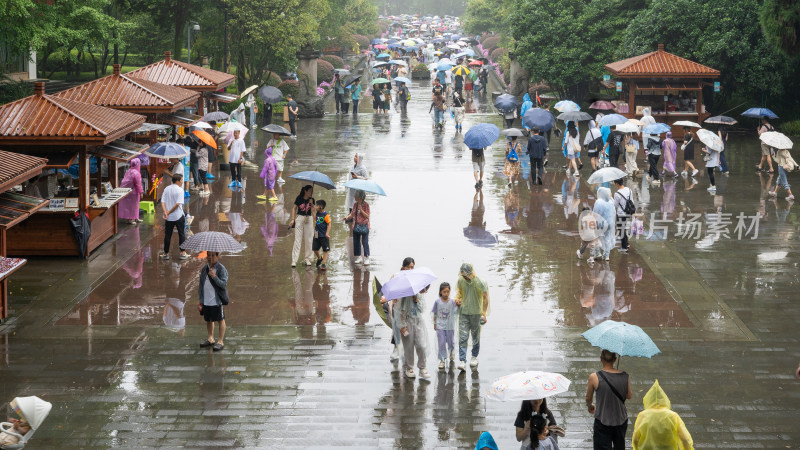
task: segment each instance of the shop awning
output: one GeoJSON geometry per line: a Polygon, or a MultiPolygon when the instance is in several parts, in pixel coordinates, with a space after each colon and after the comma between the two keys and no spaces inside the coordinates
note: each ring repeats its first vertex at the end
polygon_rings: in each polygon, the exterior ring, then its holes
{"type": "Polygon", "coordinates": [[[61,151],[63,152],[55,152],[47,153],[46,156],[48,161],[46,166],[43,168],[48,169],[67,169],[74,164],[77,159],[79,154],[76,152],[61,151]]]}
{"type": "Polygon", "coordinates": [[[0,193],[0,227],[7,229],[26,219],[29,216],[49,204],[49,200],[11,192],[0,193]]]}
{"type": "Polygon", "coordinates": [[[178,126],[188,127],[203,118],[200,116],[184,112],[177,112],[172,114],[160,116],[159,119],[162,123],[178,126]]]}
{"type": "Polygon", "coordinates": [[[678,80],[680,81],[653,82],[651,81],[636,81],[636,90],[649,91],[647,90],[656,91],[672,90],[677,91],[693,91],[702,89],[699,83],[695,82],[687,82],[678,80]]]}
{"type": "Polygon", "coordinates": [[[103,146],[97,147],[88,152],[92,154],[101,157],[123,162],[127,162],[140,155],[148,146],[146,145],[123,140],[116,140],[103,146]]]}
{"type": "Polygon", "coordinates": [[[211,100],[225,103],[229,103],[234,101],[238,99],[238,95],[228,93],[220,92],[206,93],[206,97],[211,100]]]}
{"type": "Polygon", "coordinates": [[[159,131],[169,129],[171,125],[164,124],[145,123],[137,129],[132,132],[135,133],[147,133],[153,131],[159,131]]]}

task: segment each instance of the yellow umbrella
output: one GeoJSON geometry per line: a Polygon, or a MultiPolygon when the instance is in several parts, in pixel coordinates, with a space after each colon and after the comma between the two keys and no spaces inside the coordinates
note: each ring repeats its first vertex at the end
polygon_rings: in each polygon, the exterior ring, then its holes
{"type": "Polygon", "coordinates": [[[458,76],[465,76],[470,74],[471,72],[469,69],[464,66],[459,65],[451,69],[454,74],[458,76]]]}

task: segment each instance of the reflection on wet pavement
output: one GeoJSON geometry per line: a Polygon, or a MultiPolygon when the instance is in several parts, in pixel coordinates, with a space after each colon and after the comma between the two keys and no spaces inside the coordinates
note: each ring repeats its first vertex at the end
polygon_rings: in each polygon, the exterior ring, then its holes
{"type": "MultiPolygon", "coordinates": [[[[502,141],[488,153],[484,189],[474,190],[469,152],[449,120],[443,132],[434,132],[427,111],[427,84],[415,82],[408,114],[333,116],[298,121],[299,136],[286,157],[286,184],[277,189],[278,203],[261,202],[260,166],[267,137],[260,130],[249,134],[242,193],[228,190],[229,174],[220,173],[209,198],[191,198],[192,233],[211,230],[229,233],[247,247],[239,254],[221,256],[230,274],[231,305],[225,310],[229,329],[224,353],[211,354],[196,348],[206,329],[196,307],[201,255],[188,261],[157,259],[163,238],[163,221],[149,218],[139,228],[123,226],[120,237],[106,246],[102,264],[36,259],[13,281],[11,306],[19,319],[3,330],[3,394],[46,391],[66,407],[51,416],[60,428],[41,431],[33,445],[55,445],[67,436],[96,447],[150,445],[322,447],[326,446],[422,448],[471,446],[482,430],[492,430],[502,448],[514,448],[512,423],[518,404],[489,403],[481,396],[493,378],[526,368],[562,372],[573,381],[574,389],[551,403],[557,418],[569,431],[561,447],[586,448],[591,426],[581,402],[584,379],[596,368],[597,352],[579,337],[581,331],[610,318],[644,326],[664,352],[651,360],[623,360],[634,379],[633,416],[654,377],[671,383],[669,393],[699,443],[753,447],[758,436],[741,437],[736,428],[744,425],[790,443],[800,435],[780,425],[798,418],[790,399],[772,394],[785,380],[738,396],[713,393],[722,374],[734,385],[772,378],[796,365],[796,354],[772,363],[765,350],[785,352],[794,345],[798,306],[791,301],[795,283],[797,215],[784,200],[763,200],[769,177],[748,172],[757,154],[751,138],[734,140],[728,156],[733,175],[718,177],[717,195],[708,195],[706,178],[668,180],[659,188],[637,179],[629,184],[643,209],[644,234],[633,239],[630,255],[612,254],[610,262],[576,260],[578,213],[595,202],[592,185],[564,174],[562,155],[552,150],[543,186],[528,186],[529,164],[523,157],[523,181],[509,189],[503,171],[502,141]],[[405,379],[388,361],[390,333],[372,307],[372,278],[387,280],[407,255],[436,272],[440,281],[454,282],[461,262],[472,262],[490,287],[492,308],[483,337],[480,371],[435,373],[430,384],[405,379]],[[366,197],[371,207],[371,266],[354,266],[352,240],[345,224],[345,190],[315,189],[314,196],[325,200],[332,218],[331,251],[327,273],[289,265],[294,233],[288,228],[293,202],[302,185],[287,175],[306,169],[328,174],[339,187],[345,182],[355,152],[366,153],[365,166],[389,195],[366,197]],[[759,214],[757,239],[735,237],[738,213],[759,214]],[[94,275],[99,282],[86,292],[70,283],[62,263],[94,275]],[[762,399],[777,414],[754,419],[736,408],[762,399]],[[738,366],[742,352],[756,359],[759,375],[738,366]],[[39,273],[63,282],[65,289],[43,285],[39,273]],[[730,238],[710,232],[730,220],[730,238]],[[152,435],[147,442],[135,433],[147,430],[152,435]]],[[[500,118],[481,106],[467,116],[464,130],[479,122],[500,123],[500,118]]],[[[436,349],[432,332],[428,355],[436,349]]]]}

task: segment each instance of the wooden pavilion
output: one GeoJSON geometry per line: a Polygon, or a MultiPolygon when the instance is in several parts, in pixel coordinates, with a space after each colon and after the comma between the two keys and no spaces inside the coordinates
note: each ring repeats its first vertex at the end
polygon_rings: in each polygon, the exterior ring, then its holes
{"type": "Polygon", "coordinates": [[[26,263],[26,259],[6,257],[6,235],[8,230],[26,219],[35,212],[48,205],[48,200],[34,196],[10,191],[16,186],[40,174],[47,163],[46,159],[8,152],[0,151],[0,205],[0,321],[6,319],[8,312],[8,301],[7,284],[9,276],[19,269],[26,263]]]}
{"type": "MultiPolygon", "coordinates": [[[[623,83],[623,99],[627,91],[627,103],[620,104],[617,109],[619,113],[629,118],[642,118],[644,108],[649,107],[656,121],[671,124],[680,120],[687,120],[701,124],[709,115],[703,103],[703,87],[709,85],[709,80],[718,78],[721,73],[717,70],[664,51],[664,44],[659,44],[656,51],[604,65],[607,71],[623,83]]],[[[673,134],[683,135],[682,130],[673,130],[673,134]]]]}
{"type": "MultiPolygon", "coordinates": [[[[47,208],[42,210],[8,232],[8,253],[14,255],[80,255],[80,250],[73,235],[69,219],[79,212],[86,212],[91,222],[91,235],[86,250],[88,254],[117,232],[117,204],[130,190],[101,184],[102,171],[98,162],[95,178],[96,184],[95,194],[91,196],[90,154],[109,156],[141,152],[142,147],[132,147],[119,139],[143,125],[144,116],[44,94],[44,83],[37,82],[32,96],[0,106],[0,148],[49,159],[46,169],[67,169],[77,160],[79,169],[74,176],[78,185],[73,187],[71,182],[61,186],[47,208]]],[[[115,171],[109,170],[108,177],[115,181],[115,171]]]]}

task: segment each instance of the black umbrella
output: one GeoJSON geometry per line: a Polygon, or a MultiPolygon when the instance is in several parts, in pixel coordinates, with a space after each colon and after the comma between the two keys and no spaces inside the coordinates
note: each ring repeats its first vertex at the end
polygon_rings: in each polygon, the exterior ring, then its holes
{"type": "Polygon", "coordinates": [[[569,121],[574,121],[572,122],[580,121],[593,120],[592,116],[587,113],[580,111],[570,111],[559,114],[558,119],[566,122],[569,121]]]}
{"type": "Polygon", "coordinates": [[[88,242],[91,235],[91,224],[88,217],[88,214],[84,212],[80,212],[70,219],[70,224],[73,230],[73,233],[77,242],[81,257],[85,259],[86,258],[88,242]]]}
{"type": "Polygon", "coordinates": [[[715,117],[710,117],[703,122],[706,123],[726,125],[733,125],[737,123],[736,119],[726,116],[713,116],[715,117]]]}
{"type": "Polygon", "coordinates": [[[271,124],[264,127],[262,127],[262,130],[272,134],[278,134],[282,135],[289,136],[291,135],[290,131],[283,127],[279,125],[273,124],[271,124]]]}
{"type": "Polygon", "coordinates": [[[362,76],[363,75],[357,75],[349,77],[345,82],[345,85],[346,87],[351,85],[360,80],[362,76]]]}
{"type": "Polygon", "coordinates": [[[479,43],[476,39],[472,38],[462,38],[459,40],[466,42],[470,44],[475,45],[479,43]]]}
{"type": "Polygon", "coordinates": [[[268,104],[272,104],[280,102],[283,100],[283,94],[280,90],[273,86],[263,86],[259,89],[258,94],[264,103],[268,104]]]}

